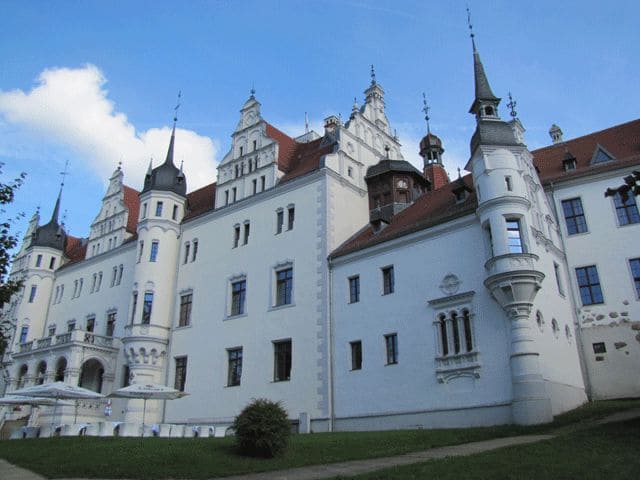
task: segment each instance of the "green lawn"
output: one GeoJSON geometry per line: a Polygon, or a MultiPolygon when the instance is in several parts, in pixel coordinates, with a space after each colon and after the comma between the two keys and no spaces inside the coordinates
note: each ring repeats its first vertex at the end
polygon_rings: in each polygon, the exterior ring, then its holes
{"type": "Polygon", "coordinates": [[[280,458],[268,460],[247,458],[236,455],[232,438],[214,439],[107,438],[77,437],[5,441],[0,442],[0,456],[10,462],[30,469],[50,478],[68,477],[161,479],[166,478],[209,478],[243,473],[283,469],[308,465],[393,455],[436,447],[505,436],[544,432],[561,427],[563,431],[580,431],[580,427],[585,421],[617,411],[640,406],[640,400],[629,401],[597,402],[560,416],[551,424],[533,427],[508,426],[466,429],[410,430],[299,435],[293,435],[287,454],[280,458]]]}
{"type": "Polygon", "coordinates": [[[496,479],[539,480],[573,479],[588,480],[612,480],[637,479],[640,475],[640,418],[629,421],[602,425],[563,434],[550,440],[522,446],[510,447],[486,453],[471,456],[442,459],[414,465],[383,470],[374,473],[350,478],[361,480],[429,479],[448,480],[492,480],[496,479]]]}

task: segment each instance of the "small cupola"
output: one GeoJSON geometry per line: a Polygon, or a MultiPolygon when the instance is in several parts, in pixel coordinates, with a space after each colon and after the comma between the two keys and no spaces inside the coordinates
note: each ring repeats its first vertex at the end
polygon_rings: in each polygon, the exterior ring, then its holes
{"type": "Polygon", "coordinates": [[[393,217],[410,205],[420,196],[430,189],[430,184],[417,169],[408,162],[403,160],[390,160],[389,155],[389,147],[386,145],[387,156],[377,164],[368,168],[365,178],[368,190],[370,214],[370,222],[376,232],[385,228],[391,222],[393,217]]]}
{"type": "Polygon", "coordinates": [[[427,127],[427,133],[422,139],[419,144],[420,148],[419,153],[423,160],[423,173],[425,178],[430,182],[430,186],[435,190],[449,183],[449,179],[442,162],[442,155],[444,152],[441,139],[430,131],[429,114],[430,107],[427,105],[426,96],[423,92],[423,110],[427,127]]]}
{"type": "Polygon", "coordinates": [[[558,144],[563,142],[563,133],[560,127],[554,123],[550,128],[549,130],[549,134],[552,140],[553,144],[558,144]]]}

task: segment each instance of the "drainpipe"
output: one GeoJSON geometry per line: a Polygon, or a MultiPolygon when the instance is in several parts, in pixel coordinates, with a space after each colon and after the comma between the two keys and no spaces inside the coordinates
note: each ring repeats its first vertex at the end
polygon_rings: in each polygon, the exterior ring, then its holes
{"type": "Polygon", "coordinates": [[[333,319],[333,297],[332,293],[333,277],[333,273],[331,260],[329,256],[328,261],[328,271],[329,275],[328,288],[328,297],[329,301],[328,310],[329,348],[329,383],[328,387],[329,391],[329,431],[333,433],[335,424],[334,405],[334,342],[333,319]]]}
{"type": "MultiPolygon", "coordinates": [[[[574,306],[574,313],[576,321],[576,340],[578,347],[579,360],[580,364],[583,381],[588,399],[591,400],[591,386],[589,370],[584,357],[584,346],[581,331],[581,325],[578,305],[572,283],[570,274],[567,270],[568,284],[566,290],[567,290],[571,301],[574,306]]],[[[554,185],[552,181],[549,184],[551,196],[551,202],[554,214],[559,227],[560,227],[560,219],[557,208],[556,203],[554,185]]],[[[560,232],[559,236],[562,249],[565,255],[565,260],[568,268],[568,261],[566,258],[566,247],[563,235],[560,232]]]]}

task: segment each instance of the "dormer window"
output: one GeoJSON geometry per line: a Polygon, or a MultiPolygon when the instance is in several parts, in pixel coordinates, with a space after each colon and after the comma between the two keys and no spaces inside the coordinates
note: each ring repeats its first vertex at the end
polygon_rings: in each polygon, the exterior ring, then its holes
{"type": "Polygon", "coordinates": [[[494,110],[492,106],[486,106],[484,109],[485,115],[488,116],[493,116],[495,115],[494,110]]]}
{"type": "Polygon", "coordinates": [[[565,158],[563,161],[563,167],[564,171],[569,171],[574,170],[577,168],[576,159],[572,157],[568,157],[570,158],[565,158]]]}

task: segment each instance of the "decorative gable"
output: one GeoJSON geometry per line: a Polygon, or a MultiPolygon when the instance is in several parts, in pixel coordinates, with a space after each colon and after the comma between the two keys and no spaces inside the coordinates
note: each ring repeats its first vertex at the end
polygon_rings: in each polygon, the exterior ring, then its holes
{"type": "Polygon", "coordinates": [[[603,147],[598,143],[591,160],[591,164],[597,164],[612,161],[616,158],[603,147]]]}

